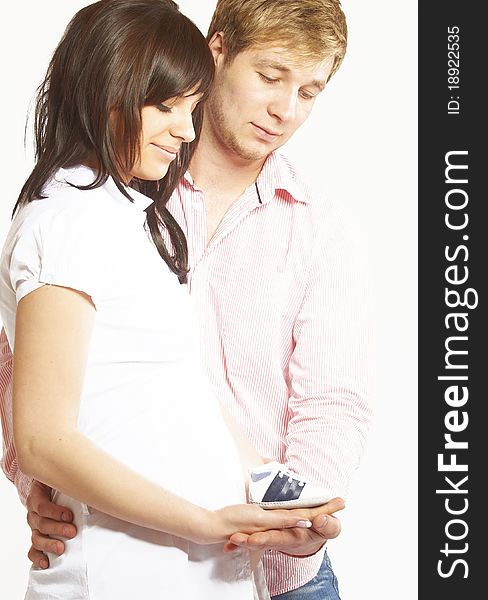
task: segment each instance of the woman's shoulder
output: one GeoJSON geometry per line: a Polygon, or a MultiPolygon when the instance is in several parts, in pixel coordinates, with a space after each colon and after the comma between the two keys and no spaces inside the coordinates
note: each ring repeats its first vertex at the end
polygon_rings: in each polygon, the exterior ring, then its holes
{"type": "Polygon", "coordinates": [[[34,199],[21,207],[17,212],[14,219],[13,225],[18,231],[40,227],[44,229],[54,222],[71,230],[82,227],[94,231],[109,219],[116,216],[121,202],[116,196],[122,196],[111,179],[97,187],[85,189],[95,181],[95,173],[87,167],[80,166],[76,167],[59,169],[56,173],[43,187],[41,197],[34,199]],[[112,187],[117,191],[114,195],[112,187]]]}
{"type": "Polygon", "coordinates": [[[141,194],[127,192],[131,199],[127,198],[112,178],[108,178],[101,186],[85,189],[95,182],[95,172],[83,166],[66,169],[60,169],[43,188],[41,197],[24,205],[17,211],[11,226],[6,245],[12,247],[22,238],[29,239],[40,248],[47,241],[70,246],[76,242],[86,247],[101,248],[112,245],[125,246],[130,235],[140,234],[145,220],[145,209],[150,200],[141,194]]]}
{"type": "Polygon", "coordinates": [[[82,190],[75,186],[87,185],[91,182],[84,178],[72,178],[73,170],[60,169],[55,175],[44,187],[40,198],[36,198],[20,207],[16,212],[9,231],[4,248],[8,252],[20,243],[28,243],[33,247],[41,247],[47,238],[72,239],[81,237],[86,238],[90,235],[96,238],[96,232],[102,229],[107,220],[104,213],[107,203],[107,194],[102,187],[91,190],[82,190]]]}
{"type": "Polygon", "coordinates": [[[56,173],[43,188],[42,198],[34,200],[31,204],[36,204],[38,210],[61,212],[67,210],[82,213],[105,208],[111,198],[107,190],[107,182],[97,187],[85,189],[95,182],[96,176],[92,169],[84,166],[59,169],[56,173]]]}

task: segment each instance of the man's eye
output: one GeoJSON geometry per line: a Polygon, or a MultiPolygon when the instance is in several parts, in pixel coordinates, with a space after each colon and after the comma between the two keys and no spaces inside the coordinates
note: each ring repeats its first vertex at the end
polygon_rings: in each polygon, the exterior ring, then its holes
{"type": "Polygon", "coordinates": [[[271,84],[279,81],[279,79],[269,77],[261,73],[259,73],[260,78],[267,83],[271,84]]]}
{"type": "Polygon", "coordinates": [[[315,94],[314,94],[304,90],[300,92],[301,97],[306,100],[312,100],[316,97],[315,94]]]}

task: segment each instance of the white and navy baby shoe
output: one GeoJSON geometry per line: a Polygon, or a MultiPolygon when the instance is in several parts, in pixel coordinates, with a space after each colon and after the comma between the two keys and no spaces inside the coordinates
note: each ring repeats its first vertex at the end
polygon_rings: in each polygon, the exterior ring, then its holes
{"type": "Polygon", "coordinates": [[[319,506],[329,501],[333,496],[325,490],[314,486],[298,475],[290,471],[283,464],[272,462],[250,470],[249,493],[250,502],[258,505],[266,509],[312,507],[319,506]]]}

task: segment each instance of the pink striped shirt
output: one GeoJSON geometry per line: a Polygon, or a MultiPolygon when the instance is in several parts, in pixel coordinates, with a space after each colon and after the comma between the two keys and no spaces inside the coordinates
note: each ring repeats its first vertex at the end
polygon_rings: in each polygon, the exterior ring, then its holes
{"type": "MultiPolygon", "coordinates": [[[[350,479],[364,449],[371,412],[367,401],[369,328],[364,279],[352,241],[333,203],[317,194],[279,153],[274,153],[267,160],[256,182],[231,206],[207,245],[204,196],[187,173],[167,205],[187,235],[190,261],[189,288],[200,318],[202,353],[208,373],[218,396],[227,406],[261,455],[284,463],[303,476],[332,490],[335,495],[346,497],[350,479]]],[[[322,562],[323,551],[309,558],[296,558],[269,551],[263,559],[271,596],[300,587],[315,576],[322,562]]],[[[2,418],[4,446],[3,469],[25,499],[31,482],[17,470],[12,439],[11,410],[11,356],[3,331],[0,340],[0,407],[2,418]]]]}

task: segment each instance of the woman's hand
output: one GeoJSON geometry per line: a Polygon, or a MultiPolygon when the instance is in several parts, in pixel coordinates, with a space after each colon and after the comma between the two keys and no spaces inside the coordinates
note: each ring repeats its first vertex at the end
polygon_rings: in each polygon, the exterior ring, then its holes
{"type": "Polygon", "coordinates": [[[249,535],[270,530],[281,530],[291,528],[311,528],[314,517],[324,513],[324,507],[291,509],[266,510],[254,504],[229,506],[209,513],[207,523],[203,525],[202,534],[196,541],[203,544],[208,544],[228,541],[231,536],[237,533],[241,533],[249,535]]]}
{"type": "Polygon", "coordinates": [[[344,501],[339,498],[335,498],[317,509],[319,514],[312,519],[312,528],[291,528],[276,530],[270,530],[253,534],[248,534],[240,532],[231,536],[224,547],[224,552],[232,552],[240,547],[244,547],[250,551],[258,551],[263,552],[270,549],[294,556],[303,557],[312,555],[320,550],[327,540],[335,538],[340,534],[341,528],[340,521],[331,514],[344,508],[344,501]]]}

